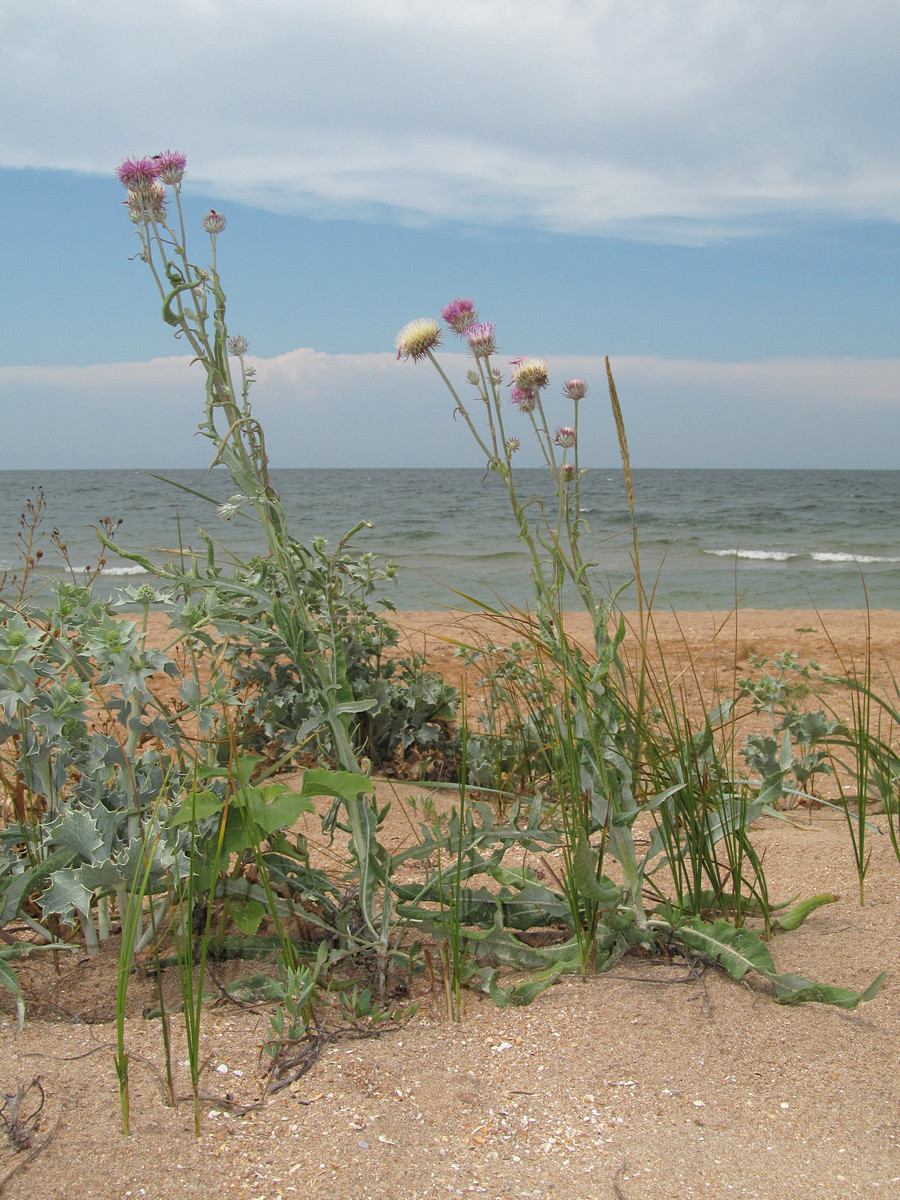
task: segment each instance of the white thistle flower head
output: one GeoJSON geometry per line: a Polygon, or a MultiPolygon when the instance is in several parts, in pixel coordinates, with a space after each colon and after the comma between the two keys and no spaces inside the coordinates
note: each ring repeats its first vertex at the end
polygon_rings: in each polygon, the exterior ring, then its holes
{"type": "Polygon", "coordinates": [[[212,209],[203,219],[203,227],[210,235],[214,236],[222,232],[226,225],[226,217],[212,209]]]}
{"type": "Polygon", "coordinates": [[[248,342],[246,338],[241,335],[234,335],[228,339],[228,347],[230,352],[234,355],[239,357],[244,355],[248,348],[248,342]]]}
{"type": "Polygon", "coordinates": [[[564,426],[557,429],[555,435],[554,440],[557,445],[564,449],[573,448],[576,444],[576,433],[573,427],[564,426]]]}
{"type": "Polygon", "coordinates": [[[427,356],[428,352],[439,344],[442,336],[438,322],[431,318],[418,318],[407,323],[396,336],[397,358],[410,358],[415,362],[427,356]]]}
{"type": "Polygon", "coordinates": [[[549,381],[548,363],[543,359],[531,358],[522,358],[512,361],[514,383],[524,390],[539,390],[545,388],[549,381]]]}

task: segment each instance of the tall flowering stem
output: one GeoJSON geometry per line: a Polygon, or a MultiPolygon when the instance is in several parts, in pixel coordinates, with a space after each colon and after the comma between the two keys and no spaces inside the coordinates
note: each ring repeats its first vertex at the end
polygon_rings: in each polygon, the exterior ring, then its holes
{"type": "MultiPolygon", "coordinates": [[[[542,652],[548,652],[560,671],[568,704],[555,706],[562,740],[567,743],[578,764],[570,757],[567,769],[571,804],[562,806],[571,854],[569,878],[575,880],[575,846],[583,857],[591,834],[603,829],[604,843],[623,867],[628,906],[640,928],[646,925],[641,892],[643,877],[630,827],[637,812],[626,744],[628,723],[615,686],[626,675],[618,652],[624,628],[610,629],[610,606],[594,588],[579,542],[585,525],[580,506],[579,407],[588,390],[584,380],[568,380],[562,391],[572,406],[572,422],[550,429],[542,398],[550,383],[547,361],[532,357],[510,360],[508,380],[494,363],[497,350],[494,326],[481,321],[472,301],[459,299],[448,304],[441,313],[450,332],[458,336],[474,361],[465,378],[482,410],[482,420],[475,419],[435,354],[444,334],[436,320],[424,317],[407,324],[397,337],[398,357],[432,362],[455,401],[455,414],[463,420],[486,458],[488,469],[498,473],[506,487],[520,538],[530,553],[542,652]],[[552,517],[538,499],[523,499],[516,483],[513,461],[520,438],[506,434],[508,421],[528,420],[553,482],[558,503],[552,517]],[[591,617],[596,661],[590,665],[567,637],[563,623],[563,592],[567,582],[573,585],[591,617]],[[517,418],[511,415],[509,404],[518,410],[517,418]]],[[[631,503],[630,473],[625,462],[631,503]]],[[[574,905],[578,885],[572,883],[574,905]]]]}
{"type": "Polygon", "coordinates": [[[238,492],[219,511],[226,519],[240,508],[254,513],[267,538],[269,557],[262,570],[272,580],[271,597],[273,622],[293,660],[323,697],[323,708],[340,766],[347,771],[360,769],[349,738],[353,697],[347,678],[343,649],[332,613],[332,629],[325,628],[304,600],[300,578],[309,565],[307,549],[290,537],[284,510],[270,479],[268,457],[263,428],[253,415],[249,396],[256,370],[246,362],[247,340],[239,334],[229,338],[226,320],[226,298],[217,267],[218,239],[226,227],[226,216],[212,209],[201,221],[209,242],[209,265],[200,266],[189,256],[181,191],[186,168],[186,156],[173,150],[154,157],[125,160],[116,174],[128,193],[125,204],[140,241],[140,257],[152,274],[162,305],[162,318],[190,348],[205,374],[205,408],[198,429],[216,448],[211,466],[225,465],[238,492]]]}

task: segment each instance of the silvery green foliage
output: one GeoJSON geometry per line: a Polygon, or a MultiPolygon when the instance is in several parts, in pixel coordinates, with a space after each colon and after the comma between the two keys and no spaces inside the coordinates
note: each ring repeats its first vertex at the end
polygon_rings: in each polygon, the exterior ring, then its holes
{"type": "Polygon", "coordinates": [[[147,647],[134,622],[114,618],[111,604],[95,599],[90,588],[63,583],[43,603],[0,607],[0,763],[7,792],[13,787],[20,798],[19,819],[0,832],[0,925],[14,919],[25,899],[35,899],[45,918],[55,915],[64,923],[81,922],[92,946],[92,909],[98,897],[113,894],[121,901],[145,867],[145,855],[152,846],[151,892],[166,873],[188,871],[187,832],[169,828],[161,816],[183,787],[178,727],[160,707],[148,686],[149,677],[159,671],[174,673],[174,665],[165,653],[147,647]]]}

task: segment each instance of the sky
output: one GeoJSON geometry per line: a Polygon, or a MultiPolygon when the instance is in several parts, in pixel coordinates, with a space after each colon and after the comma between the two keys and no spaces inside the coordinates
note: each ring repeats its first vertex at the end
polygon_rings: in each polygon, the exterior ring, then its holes
{"type": "MultiPolygon", "coordinates": [[[[276,467],[481,466],[480,452],[452,413],[453,403],[431,365],[396,361],[394,335],[411,318],[435,315],[456,296],[471,297],[496,328],[499,369],[521,354],[545,357],[551,366],[550,421],[569,422],[561,383],[576,375],[590,383],[580,425],[582,463],[609,466],[618,459],[602,360],[610,355],[636,467],[897,468],[900,442],[900,252],[899,7],[895,0],[678,0],[360,0],[255,0],[252,9],[233,0],[3,0],[0,17],[0,377],[0,469],[207,466],[211,448],[195,432],[203,401],[203,377],[166,326],[114,173],[123,158],[174,148],[189,156],[183,193],[193,259],[209,254],[200,218],[212,206],[228,216],[217,250],[231,332],[246,336],[259,379],[252,398],[276,467]]],[[[444,346],[446,371],[463,386],[467,362],[451,337],[444,346]]],[[[524,437],[522,462],[538,463],[524,437]]]]}

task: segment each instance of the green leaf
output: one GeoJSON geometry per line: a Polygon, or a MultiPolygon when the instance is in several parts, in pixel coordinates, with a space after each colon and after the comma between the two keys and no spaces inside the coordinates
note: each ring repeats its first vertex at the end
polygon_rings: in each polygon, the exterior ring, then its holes
{"type": "Polygon", "coordinates": [[[231,904],[231,915],[238,928],[245,934],[249,936],[254,936],[258,929],[266,912],[266,905],[254,900],[234,900],[231,904]]]}
{"type": "Polygon", "coordinates": [[[775,964],[769,951],[758,935],[745,928],[736,928],[724,920],[719,920],[711,925],[696,917],[679,927],[678,932],[685,944],[698,951],[711,960],[722,965],[733,978],[740,979],[752,968],[770,977],[775,974],[775,964]]]}
{"type": "Polygon", "coordinates": [[[322,768],[306,769],[303,776],[300,795],[305,797],[328,796],[354,802],[360,795],[372,793],[375,788],[370,778],[361,774],[344,771],[333,771],[322,768]]]}
{"type": "Polygon", "coordinates": [[[797,929],[806,919],[810,914],[823,905],[836,902],[837,896],[833,894],[819,894],[801,902],[788,912],[776,918],[776,922],[783,930],[790,931],[797,929]]]}
{"type": "Polygon", "coordinates": [[[487,981],[487,990],[491,999],[497,1007],[504,1008],[511,1005],[517,1007],[529,1005],[535,998],[554,984],[560,976],[559,970],[554,970],[549,973],[538,976],[526,983],[507,988],[503,988],[496,983],[497,970],[493,969],[489,975],[487,981]]]}
{"type": "Polygon", "coordinates": [[[225,804],[225,799],[211,791],[202,791],[193,794],[184,800],[178,810],[170,820],[170,825],[177,826],[189,824],[196,820],[202,820],[215,815],[221,811],[225,804]]]}
{"type": "Polygon", "coordinates": [[[17,1011],[18,1029],[22,1031],[25,1015],[25,1005],[24,998],[18,978],[14,970],[5,962],[0,959],[0,984],[15,994],[17,1011]]]}
{"type": "Polygon", "coordinates": [[[294,825],[302,813],[315,812],[314,806],[308,797],[285,789],[273,789],[255,790],[248,806],[250,816],[266,836],[294,825]]]}
{"type": "Polygon", "coordinates": [[[605,876],[597,877],[597,853],[591,849],[586,838],[580,837],[573,859],[573,880],[580,895],[606,908],[616,906],[623,897],[623,890],[605,876]]]}
{"type": "Polygon", "coordinates": [[[807,1002],[818,1002],[831,1004],[846,1010],[853,1010],[860,1004],[872,1000],[880,989],[886,976],[886,972],[882,972],[863,992],[858,993],[848,989],[815,983],[801,976],[791,973],[770,975],[775,991],[775,1001],[784,1004],[797,1004],[807,1002]]]}

